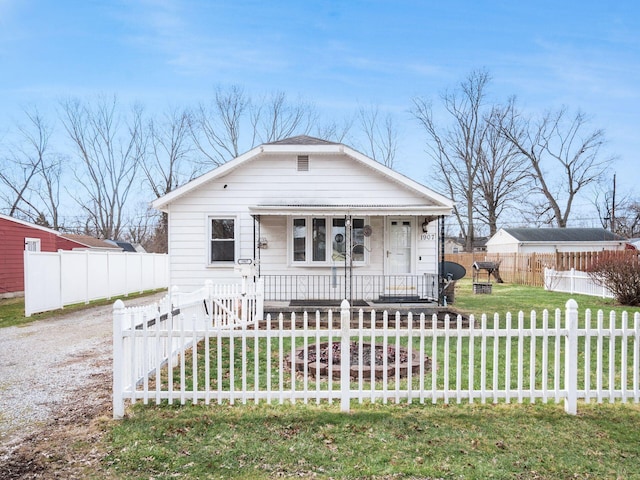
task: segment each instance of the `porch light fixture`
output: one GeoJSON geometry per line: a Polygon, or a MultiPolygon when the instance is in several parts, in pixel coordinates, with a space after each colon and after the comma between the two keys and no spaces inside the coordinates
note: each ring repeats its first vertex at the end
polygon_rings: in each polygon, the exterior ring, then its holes
{"type": "Polygon", "coordinates": [[[268,246],[268,241],[266,237],[260,237],[258,241],[257,246],[260,249],[266,249],[268,246]]]}
{"type": "Polygon", "coordinates": [[[428,231],[428,224],[437,219],[437,216],[427,216],[429,217],[425,217],[425,219],[422,225],[422,229],[424,233],[427,233],[428,231]]]}

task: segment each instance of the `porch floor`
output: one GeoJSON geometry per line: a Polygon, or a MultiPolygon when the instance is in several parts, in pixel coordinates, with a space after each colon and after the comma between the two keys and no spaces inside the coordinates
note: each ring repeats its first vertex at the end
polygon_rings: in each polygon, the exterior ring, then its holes
{"type": "MultiPolygon", "coordinates": [[[[383,312],[388,312],[388,326],[393,329],[395,325],[396,312],[400,312],[400,326],[406,326],[409,312],[413,315],[414,322],[418,322],[420,314],[425,314],[426,328],[431,328],[433,314],[437,315],[438,323],[438,328],[444,328],[446,315],[449,315],[449,328],[455,328],[458,314],[453,308],[444,306],[439,306],[435,303],[430,304],[420,303],[399,303],[375,304],[362,301],[360,302],[367,305],[352,307],[352,317],[351,328],[358,328],[357,311],[362,310],[364,314],[365,326],[370,324],[371,310],[376,312],[376,324],[380,329],[383,324],[383,312]]],[[[303,328],[303,316],[306,311],[310,322],[314,321],[316,312],[320,312],[321,328],[327,328],[327,312],[332,311],[334,322],[339,322],[340,316],[339,304],[331,301],[332,305],[318,305],[319,301],[310,301],[308,305],[292,305],[292,302],[265,302],[264,309],[265,318],[269,314],[273,322],[277,322],[279,315],[283,314],[284,328],[290,328],[291,322],[291,314],[295,314],[297,328],[303,328]]],[[[462,328],[469,328],[469,318],[462,314],[462,328]]]]}
{"type": "MultiPolygon", "coordinates": [[[[306,307],[311,308],[320,307],[339,308],[342,302],[338,300],[292,300],[288,303],[290,307],[306,307]]],[[[352,302],[352,307],[369,307],[369,303],[365,301],[361,300],[356,300],[352,302]]]]}
{"type": "MultiPolygon", "coordinates": [[[[436,302],[387,302],[383,303],[379,302],[370,302],[359,300],[353,302],[352,311],[356,312],[362,309],[365,315],[369,315],[371,311],[375,311],[378,316],[381,316],[383,312],[387,311],[390,316],[398,312],[405,318],[410,311],[414,316],[419,314],[431,315],[436,314],[441,315],[448,314],[455,317],[458,313],[453,305],[447,306],[438,306],[436,302]]],[[[288,315],[294,313],[301,316],[305,311],[311,315],[318,311],[325,313],[331,310],[334,315],[339,315],[340,309],[340,301],[330,300],[309,300],[301,301],[297,300],[284,302],[270,301],[264,303],[264,314],[269,314],[273,317],[281,313],[288,315]]]]}

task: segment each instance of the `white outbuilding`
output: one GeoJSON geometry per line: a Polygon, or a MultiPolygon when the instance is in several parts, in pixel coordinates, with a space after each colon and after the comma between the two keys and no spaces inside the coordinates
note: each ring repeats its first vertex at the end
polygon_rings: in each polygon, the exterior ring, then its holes
{"type": "Polygon", "coordinates": [[[607,250],[623,250],[627,248],[628,243],[626,239],[605,229],[599,228],[502,228],[487,241],[487,253],[518,253],[522,254],[531,253],[582,252],[589,252],[607,250]]]}

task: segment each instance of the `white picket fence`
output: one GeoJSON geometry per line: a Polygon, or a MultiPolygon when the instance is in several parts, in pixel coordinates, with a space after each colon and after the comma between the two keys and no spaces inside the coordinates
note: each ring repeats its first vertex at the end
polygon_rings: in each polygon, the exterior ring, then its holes
{"type": "Polygon", "coordinates": [[[25,314],[28,317],[35,313],[58,309],[68,305],[100,299],[109,299],[116,296],[162,288],[168,288],[168,256],[164,254],[119,252],[81,251],[61,251],[55,252],[24,252],[25,314]]]}
{"type": "Polygon", "coordinates": [[[557,271],[553,269],[544,268],[544,284],[545,290],[575,294],[582,294],[592,296],[597,296],[603,298],[614,298],[615,296],[608,288],[595,282],[587,272],[583,272],[572,269],[568,271],[557,271]]]}
{"type": "Polygon", "coordinates": [[[472,316],[466,327],[461,316],[439,325],[436,317],[390,315],[386,312],[354,313],[345,299],[338,314],[329,311],[326,318],[321,314],[273,318],[220,322],[213,311],[205,312],[201,301],[182,306],[163,320],[158,315],[136,314],[117,302],[114,309],[114,418],[123,417],[126,402],[230,403],[241,402],[339,402],[343,411],[349,411],[352,401],[413,402],[508,402],[564,401],[566,412],[576,414],[578,401],[640,401],[640,313],[636,313],[630,326],[627,312],[618,317],[612,311],[607,322],[601,310],[594,318],[588,309],[578,327],[578,306],[574,300],[569,300],[564,311],[531,313],[526,323],[524,315],[489,318],[484,314],[478,323],[472,316]],[[382,352],[405,351],[408,359],[419,359],[410,367],[383,354],[381,366],[367,367],[364,352],[366,344],[380,347],[382,352]],[[326,349],[328,354],[326,375],[317,361],[326,349]],[[336,363],[336,357],[353,358],[357,361],[336,363]]]}
{"type": "MultiPolygon", "coordinates": [[[[143,398],[148,401],[150,389],[150,381],[164,366],[172,379],[173,369],[179,362],[184,371],[185,354],[189,348],[196,348],[199,341],[207,336],[201,332],[215,328],[221,330],[254,324],[262,319],[264,290],[262,282],[227,285],[215,285],[208,280],[204,287],[193,292],[182,292],[174,286],[168,295],[159,302],[147,306],[126,308],[121,299],[114,302],[113,327],[113,383],[114,417],[121,417],[124,412],[124,400],[128,391],[134,391],[140,387],[144,389],[143,398]]],[[[184,374],[180,382],[182,392],[186,381],[184,374]]],[[[158,395],[160,384],[156,383],[154,392],[158,395]]]]}

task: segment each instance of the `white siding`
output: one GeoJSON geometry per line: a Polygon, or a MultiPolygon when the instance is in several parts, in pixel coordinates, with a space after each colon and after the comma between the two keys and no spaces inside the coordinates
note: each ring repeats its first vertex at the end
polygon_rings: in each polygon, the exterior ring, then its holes
{"type": "Polygon", "coordinates": [[[519,241],[511,235],[501,229],[497,233],[488,240],[486,245],[487,249],[487,253],[518,253],[519,249],[519,241]]]}
{"type": "MultiPolygon", "coordinates": [[[[258,156],[225,176],[214,180],[173,201],[170,205],[169,239],[171,263],[171,284],[187,289],[200,288],[206,279],[229,282],[240,280],[233,267],[208,266],[208,216],[227,216],[236,218],[239,241],[239,258],[254,258],[254,220],[249,213],[248,206],[261,205],[312,204],[317,205],[431,205],[429,199],[344,155],[309,155],[309,171],[297,172],[297,154],[258,156]]],[[[263,215],[260,222],[260,233],[255,235],[268,239],[268,247],[260,250],[261,274],[311,273],[322,274],[330,272],[330,267],[292,267],[287,257],[288,221],[286,217],[263,215]]],[[[368,265],[356,267],[354,274],[384,274],[384,216],[367,218],[373,232],[369,240],[368,265]]],[[[437,272],[437,241],[421,239],[421,219],[412,217],[416,239],[416,259],[414,265],[416,273],[437,272]]],[[[436,235],[437,221],[430,226],[436,235]]]]}

